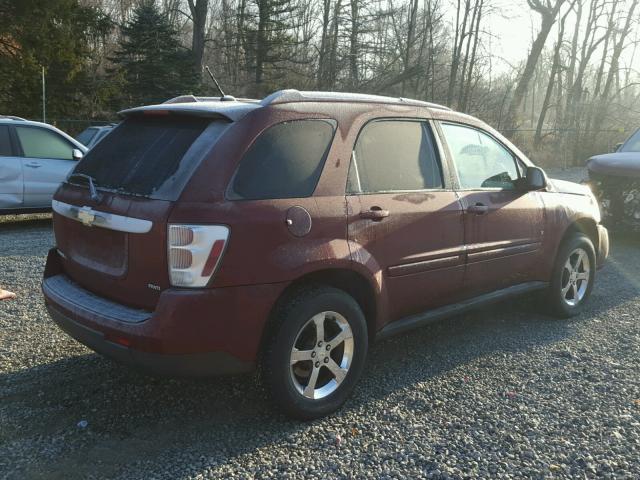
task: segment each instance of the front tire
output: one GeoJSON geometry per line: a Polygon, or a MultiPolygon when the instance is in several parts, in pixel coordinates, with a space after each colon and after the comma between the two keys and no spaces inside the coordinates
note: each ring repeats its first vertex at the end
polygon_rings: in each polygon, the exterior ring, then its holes
{"type": "Polygon", "coordinates": [[[587,236],[581,233],[573,233],[564,241],[560,247],[552,275],[551,284],[547,293],[547,301],[552,314],[561,318],[569,318],[580,313],[591,293],[595,279],[596,269],[596,256],[593,244],[587,236]]]}
{"type": "Polygon", "coordinates": [[[276,406],[291,417],[307,420],[324,416],[340,408],[352,392],[363,370],[368,348],[368,335],[365,317],[358,303],[344,291],[332,287],[316,286],[299,290],[285,299],[275,310],[273,327],[267,341],[263,363],[263,380],[276,406]]]}

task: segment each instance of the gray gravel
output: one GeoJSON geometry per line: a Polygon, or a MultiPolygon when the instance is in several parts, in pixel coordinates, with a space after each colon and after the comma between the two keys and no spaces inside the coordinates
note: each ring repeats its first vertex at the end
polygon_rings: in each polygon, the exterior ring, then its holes
{"type": "Polygon", "coordinates": [[[17,291],[17,301],[0,303],[0,478],[319,478],[592,478],[640,478],[640,238],[613,238],[613,259],[600,274],[587,312],[579,318],[561,322],[539,314],[532,302],[523,299],[436,324],[373,346],[361,384],[343,410],[325,419],[307,423],[292,422],[273,412],[250,376],[199,381],[169,380],[143,376],[92,353],[52,326],[42,305],[39,284],[46,253],[53,240],[49,220],[0,222],[0,283],[17,291]]]}

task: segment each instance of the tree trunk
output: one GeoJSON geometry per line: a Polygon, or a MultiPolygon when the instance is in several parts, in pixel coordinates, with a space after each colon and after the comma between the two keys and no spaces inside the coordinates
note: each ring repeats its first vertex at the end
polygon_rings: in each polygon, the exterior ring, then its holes
{"type": "Polygon", "coordinates": [[[332,89],[336,86],[335,85],[337,74],[337,52],[339,28],[339,17],[341,10],[342,0],[337,0],[335,4],[331,28],[331,45],[329,53],[329,66],[328,79],[326,87],[332,89]]]}
{"type": "Polygon", "coordinates": [[[202,76],[204,52],[205,47],[206,25],[208,10],[208,4],[209,0],[188,0],[190,10],[193,21],[192,48],[193,61],[196,69],[197,75],[202,76]]]}
{"type": "Polygon", "coordinates": [[[267,24],[269,20],[269,15],[270,11],[269,6],[269,0],[257,0],[258,12],[258,25],[255,49],[256,53],[255,64],[255,79],[256,91],[259,96],[263,95],[262,87],[265,61],[268,50],[267,41],[267,24]]]}
{"type": "Polygon", "coordinates": [[[472,19],[470,25],[471,29],[466,51],[466,57],[462,75],[461,80],[459,106],[460,110],[465,111],[468,106],[468,101],[470,94],[472,73],[476,62],[476,56],[480,30],[480,23],[482,14],[483,0],[477,0],[475,5],[472,19]],[[471,54],[469,57],[469,52],[472,39],[473,39],[473,47],[471,50],[471,54]]]}
{"type": "Polygon", "coordinates": [[[349,50],[349,61],[350,83],[351,89],[356,90],[358,86],[358,65],[359,43],[359,0],[350,0],[351,12],[351,26],[349,50]]]}
{"type": "Polygon", "coordinates": [[[325,87],[326,79],[326,75],[328,67],[327,63],[327,55],[329,47],[329,27],[331,4],[331,0],[323,0],[323,16],[322,23],[321,42],[319,52],[317,77],[316,82],[317,87],[320,91],[325,87]]]}
{"type": "Polygon", "coordinates": [[[457,0],[456,19],[456,27],[454,41],[454,48],[452,54],[451,64],[447,94],[447,105],[452,106],[453,102],[453,97],[455,89],[462,48],[466,32],[466,24],[469,12],[469,0],[465,0],[464,12],[462,26],[459,22],[460,16],[461,1],[457,0]]]}
{"type": "Polygon", "coordinates": [[[534,146],[537,150],[539,146],[542,138],[542,130],[549,107],[554,87],[555,79],[560,67],[560,53],[562,45],[564,33],[564,28],[566,16],[562,20],[559,28],[558,39],[554,49],[554,52],[550,74],[545,95],[538,120],[534,137],[534,146]]]}
{"type": "MultiPolygon", "coordinates": [[[[411,53],[415,39],[415,35],[418,6],[418,0],[411,0],[409,6],[408,29],[406,45],[403,62],[404,64],[404,71],[405,75],[409,71],[411,58],[411,53]]],[[[402,81],[401,88],[401,95],[404,97],[406,93],[406,78],[402,81]]]]}
{"type": "Polygon", "coordinates": [[[506,118],[506,125],[510,128],[517,128],[517,114],[523,100],[541,54],[551,29],[555,22],[560,9],[565,0],[557,0],[553,6],[543,6],[538,0],[528,0],[529,5],[542,16],[542,22],[540,30],[533,43],[523,71],[514,90],[513,96],[509,105],[506,118]]]}

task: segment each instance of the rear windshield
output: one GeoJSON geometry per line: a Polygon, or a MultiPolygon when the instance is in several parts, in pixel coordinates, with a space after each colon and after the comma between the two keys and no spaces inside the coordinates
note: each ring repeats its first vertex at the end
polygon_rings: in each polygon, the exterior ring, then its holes
{"type": "MultiPolygon", "coordinates": [[[[73,172],[93,177],[97,188],[167,200],[176,200],[184,185],[205,154],[217,140],[229,123],[208,119],[172,115],[159,117],[130,117],[123,122],[86,154],[73,172]]],[[[71,181],[76,183],[72,176],[71,181]]]]}

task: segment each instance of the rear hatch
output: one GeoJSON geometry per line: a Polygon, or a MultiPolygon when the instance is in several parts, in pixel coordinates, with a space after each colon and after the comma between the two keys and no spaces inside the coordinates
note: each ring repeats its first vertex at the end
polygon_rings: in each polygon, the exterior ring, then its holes
{"type": "Polygon", "coordinates": [[[196,168],[230,124],[229,119],[177,114],[165,111],[152,110],[137,112],[128,117],[86,155],[54,196],[54,232],[64,272],[82,287],[98,295],[132,307],[153,310],[158,300],[160,291],[169,287],[167,260],[167,220],[173,206],[196,168]]]}

